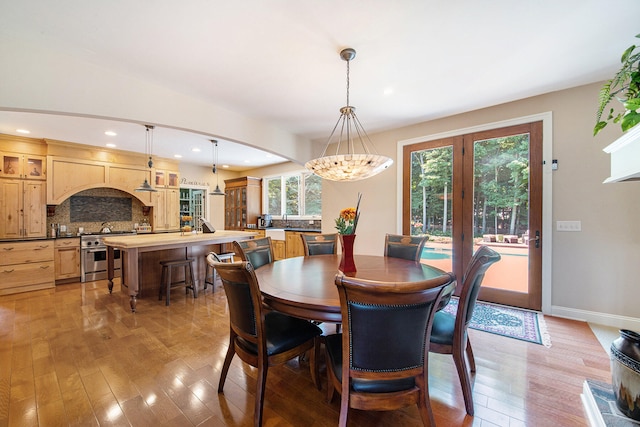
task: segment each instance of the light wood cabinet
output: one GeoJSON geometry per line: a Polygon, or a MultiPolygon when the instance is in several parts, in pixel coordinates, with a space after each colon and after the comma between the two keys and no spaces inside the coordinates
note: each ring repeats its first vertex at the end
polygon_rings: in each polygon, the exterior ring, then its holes
{"type": "Polygon", "coordinates": [[[54,256],[54,243],[46,240],[27,242],[8,242],[0,243],[0,295],[50,288],[55,287],[54,256]]]}
{"type": "Polygon", "coordinates": [[[76,193],[92,188],[109,187],[124,191],[133,195],[146,205],[151,206],[153,202],[150,192],[140,192],[134,191],[146,180],[152,185],[151,174],[151,169],[142,167],[114,164],[107,162],[64,157],[48,156],[47,161],[50,176],[47,182],[47,204],[58,205],[76,193]]]}
{"type": "Polygon", "coordinates": [[[38,180],[46,180],[46,157],[44,156],[27,154],[2,152],[0,155],[0,177],[5,178],[16,178],[38,180]]]}
{"type": "Polygon", "coordinates": [[[80,238],[63,238],[61,239],[56,239],[54,245],[55,280],[70,279],[79,278],[81,274],[80,259],[80,238]]]}
{"type": "Polygon", "coordinates": [[[286,247],[286,257],[289,258],[301,256],[304,256],[304,247],[300,236],[301,232],[289,231],[285,231],[286,247]]]}
{"type": "Polygon", "coordinates": [[[179,173],[175,171],[155,169],[155,174],[154,187],[157,189],[164,188],[179,189],[179,173]]]}
{"type": "Polygon", "coordinates": [[[42,181],[11,179],[0,179],[0,239],[13,239],[46,237],[46,183],[42,181]]]}
{"type": "Polygon", "coordinates": [[[230,230],[242,230],[246,228],[248,224],[257,224],[257,219],[261,212],[261,179],[252,177],[244,177],[240,178],[225,180],[225,229],[230,230]]]}
{"type": "Polygon", "coordinates": [[[282,240],[272,240],[272,243],[274,251],[274,256],[275,260],[279,260],[287,258],[286,249],[286,242],[282,240]]]}
{"type": "Polygon", "coordinates": [[[155,193],[153,193],[154,202],[153,213],[153,227],[154,231],[179,231],[180,227],[180,195],[178,189],[160,189],[155,193]]]}

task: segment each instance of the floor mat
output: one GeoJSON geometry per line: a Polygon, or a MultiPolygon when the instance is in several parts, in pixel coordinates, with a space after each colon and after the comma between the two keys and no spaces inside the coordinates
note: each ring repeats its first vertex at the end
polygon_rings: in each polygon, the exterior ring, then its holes
{"type": "MultiPolygon", "coordinates": [[[[539,312],[477,301],[469,327],[475,329],[508,337],[551,347],[551,340],[546,327],[543,314],[539,312]]],[[[456,313],[458,302],[458,298],[452,298],[450,302],[443,310],[452,314],[456,313]]]]}

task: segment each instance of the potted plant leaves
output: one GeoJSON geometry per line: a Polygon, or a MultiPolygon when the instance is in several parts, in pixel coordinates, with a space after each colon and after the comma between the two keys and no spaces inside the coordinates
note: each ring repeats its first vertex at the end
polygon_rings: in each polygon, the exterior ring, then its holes
{"type": "MultiPolygon", "coordinates": [[[[599,132],[610,122],[620,123],[623,133],[640,123],[640,114],[638,111],[640,108],[640,46],[633,45],[624,51],[621,58],[622,66],[612,79],[608,80],[599,92],[599,106],[596,117],[596,124],[594,127],[594,136],[599,132]],[[624,108],[623,112],[612,107],[604,120],[603,117],[608,104],[615,99],[620,102],[624,108]]],[[[635,37],[640,39],[640,33],[635,37]]]]}

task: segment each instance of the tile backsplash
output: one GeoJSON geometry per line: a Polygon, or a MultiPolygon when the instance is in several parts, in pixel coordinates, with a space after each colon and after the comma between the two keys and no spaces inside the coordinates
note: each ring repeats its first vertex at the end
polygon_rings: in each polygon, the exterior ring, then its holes
{"type": "Polygon", "coordinates": [[[68,233],[75,235],[81,226],[85,232],[97,232],[101,230],[103,222],[108,222],[115,231],[127,231],[132,230],[135,223],[142,224],[145,220],[150,222],[149,216],[144,216],[142,212],[143,205],[139,200],[127,193],[119,190],[108,188],[99,188],[80,192],[56,206],[54,215],[47,218],[47,229],[50,230],[52,224],[66,225],[68,233]]]}

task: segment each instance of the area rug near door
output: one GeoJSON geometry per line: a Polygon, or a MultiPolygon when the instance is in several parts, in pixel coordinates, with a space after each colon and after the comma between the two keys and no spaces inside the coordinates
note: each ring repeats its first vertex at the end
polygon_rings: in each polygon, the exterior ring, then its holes
{"type": "MultiPolygon", "coordinates": [[[[551,347],[551,340],[546,328],[543,313],[494,304],[477,301],[470,325],[471,328],[491,333],[551,347]]],[[[444,309],[447,312],[455,315],[458,304],[458,298],[452,298],[450,302],[444,309]]]]}

